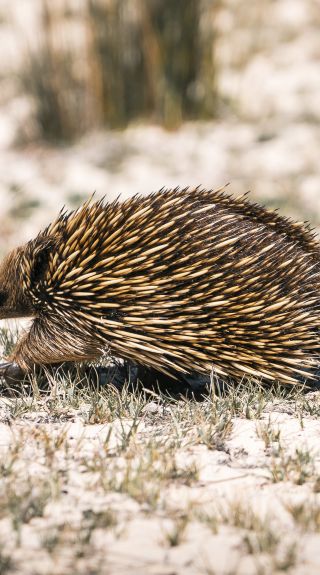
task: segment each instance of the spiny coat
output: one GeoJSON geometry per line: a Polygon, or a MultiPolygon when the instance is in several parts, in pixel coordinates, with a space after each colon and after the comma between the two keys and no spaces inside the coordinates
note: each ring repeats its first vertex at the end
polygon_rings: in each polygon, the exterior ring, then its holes
{"type": "Polygon", "coordinates": [[[97,360],[107,349],[117,357],[127,358],[167,373],[186,372],[208,373],[213,369],[219,374],[237,378],[246,375],[293,384],[302,377],[308,378],[319,365],[320,246],[310,228],[282,217],[248,201],[246,195],[236,199],[222,191],[197,190],[163,190],[144,197],[136,196],[123,202],[89,201],[74,212],[61,212],[57,219],[33,240],[9,254],[0,268],[0,318],[26,316],[34,317],[30,330],[18,344],[10,359],[26,371],[36,364],[50,364],[65,361],[97,360]]]}

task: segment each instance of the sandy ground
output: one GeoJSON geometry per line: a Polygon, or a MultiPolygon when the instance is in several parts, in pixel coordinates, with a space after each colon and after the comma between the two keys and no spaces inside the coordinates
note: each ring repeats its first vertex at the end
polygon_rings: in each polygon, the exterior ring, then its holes
{"type": "Polygon", "coordinates": [[[0,565],[4,566],[1,573],[71,574],[76,573],[186,574],[253,575],[280,573],[317,575],[320,569],[320,505],[319,398],[317,393],[285,398],[241,391],[237,393],[238,406],[234,406],[235,396],[197,404],[154,399],[147,401],[124,395],[115,402],[115,394],[101,396],[98,410],[96,397],[72,407],[75,396],[63,402],[62,397],[36,400],[1,400],[0,447],[0,463],[2,474],[0,489],[0,565]]]}

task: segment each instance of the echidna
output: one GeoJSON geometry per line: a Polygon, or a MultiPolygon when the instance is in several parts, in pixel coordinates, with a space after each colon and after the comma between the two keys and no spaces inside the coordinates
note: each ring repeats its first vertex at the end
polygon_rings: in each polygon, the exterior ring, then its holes
{"type": "Polygon", "coordinates": [[[76,211],[60,213],[57,219],[33,240],[9,254],[0,267],[0,318],[30,316],[34,318],[29,332],[21,339],[10,359],[26,371],[36,364],[52,364],[65,361],[96,360],[108,350],[114,355],[168,374],[216,372],[234,378],[246,376],[291,383],[310,378],[319,366],[320,246],[311,229],[249,202],[246,195],[236,199],[222,191],[208,191],[198,188],[163,190],[144,197],[137,195],[123,202],[88,201],[76,211]]]}

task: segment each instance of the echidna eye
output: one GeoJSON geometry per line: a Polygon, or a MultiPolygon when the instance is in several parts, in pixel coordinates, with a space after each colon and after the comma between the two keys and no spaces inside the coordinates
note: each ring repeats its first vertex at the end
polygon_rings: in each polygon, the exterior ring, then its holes
{"type": "Polygon", "coordinates": [[[32,270],[31,275],[32,282],[36,283],[41,280],[46,270],[49,256],[49,250],[50,250],[49,246],[47,246],[44,248],[36,255],[32,270]]]}
{"type": "Polygon", "coordinates": [[[5,292],[0,290],[0,307],[4,305],[7,299],[7,293],[5,292]]]}

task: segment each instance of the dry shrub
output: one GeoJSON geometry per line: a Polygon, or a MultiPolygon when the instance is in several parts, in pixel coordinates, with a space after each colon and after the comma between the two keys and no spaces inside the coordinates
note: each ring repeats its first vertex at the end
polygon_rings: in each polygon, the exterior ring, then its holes
{"type": "Polygon", "coordinates": [[[183,120],[211,117],[215,114],[216,104],[214,48],[214,16],[218,4],[203,0],[85,0],[79,3],[43,0],[41,5],[38,41],[26,48],[26,64],[23,76],[24,86],[32,96],[35,104],[34,115],[40,136],[50,140],[71,140],[90,129],[98,127],[124,127],[131,121],[138,119],[150,119],[171,128],[178,126],[183,120]]]}

